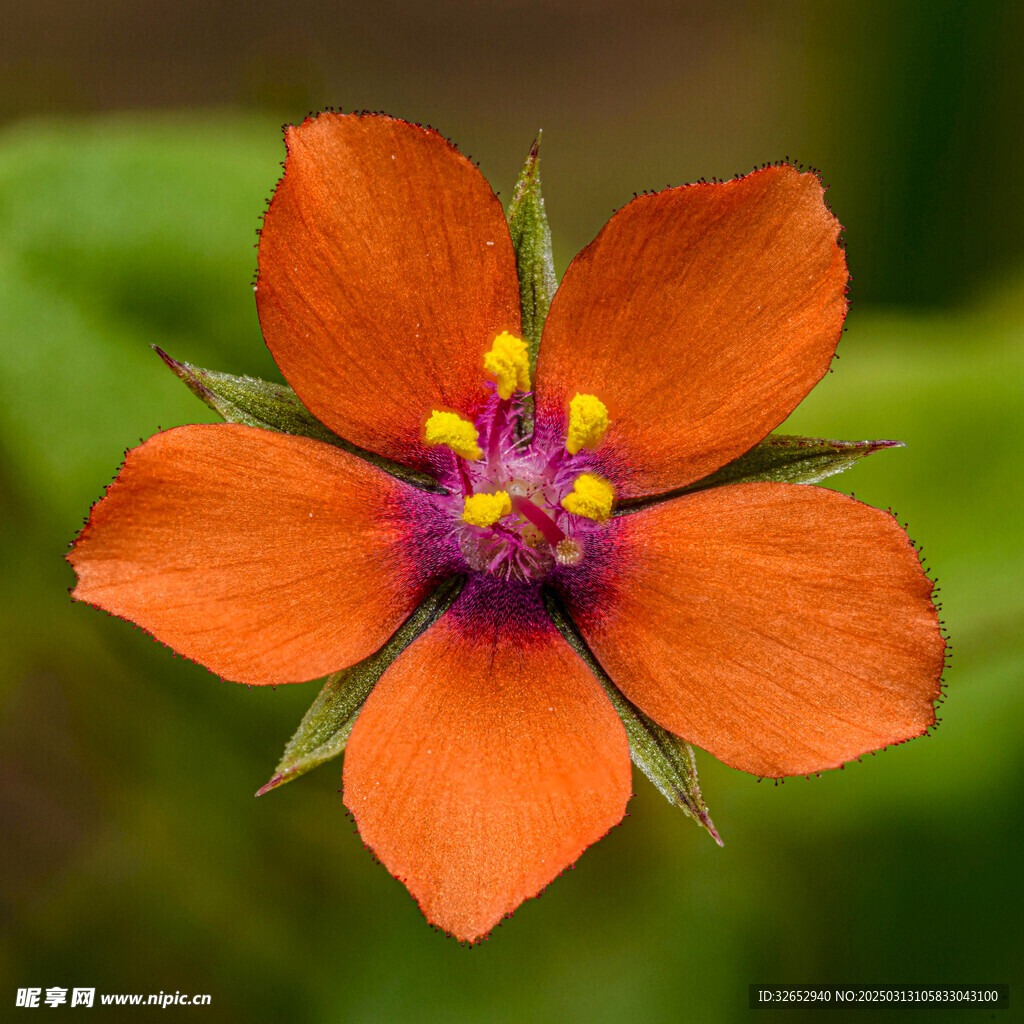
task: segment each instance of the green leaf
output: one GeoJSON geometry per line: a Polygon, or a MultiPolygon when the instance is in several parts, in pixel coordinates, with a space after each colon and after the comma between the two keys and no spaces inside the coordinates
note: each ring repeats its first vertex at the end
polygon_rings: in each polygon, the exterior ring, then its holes
{"type": "Polygon", "coordinates": [[[255,795],[261,795],[290,781],[342,753],[360,710],[380,677],[403,650],[418,637],[450,607],[460,593],[465,581],[464,577],[456,577],[441,584],[412,614],[379,651],[360,662],[329,677],[287,745],[271,779],[255,795]]]}
{"type": "MultiPolygon", "coordinates": [[[[543,328],[558,282],[554,267],[551,234],[546,216],[539,170],[539,149],[541,136],[539,132],[517,181],[507,216],[516,259],[520,291],[523,336],[528,345],[531,381],[534,376],[543,328]]],[[[522,433],[528,434],[532,425],[533,403],[532,397],[525,404],[522,433]]]]}
{"type": "Polygon", "coordinates": [[[545,606],[556,628],[596,676],[608,695],[626,730],[633,762],[668,800],[702,825],[719,845],[723,845],[701,795],[693,750],[690,745],[661,727],[642,712],[621,693],[598,662],[570,617],[553,591],[544,589],[545,606]]]}
{"type": "Polygon", "coordinates": [[[703,479],[687,486],[657,495],[626,499],[618,504],[612,515],[623,515],[683,495],[723,485],[753,482],[783,482],[799,484],[814,484],[849,468],[861,459],[879,450],[904,446],[902,442],[889,440],[846,441],[776,434],[772,434],[749,451],[703,479]]]}
{"type": "Polygon", "coordinates": [[[154,344],[154,349],[167,365],[203,402],[229,422],[310,438],[334,445],[376,466],[382,470],[416,487],[437,493],[444,493],[444,489],[429,475],[413,470],[349,443],[332,432],[308,411],[290,387],[250,377],[238,376],[197,367],[174,359],[154,344]]]}

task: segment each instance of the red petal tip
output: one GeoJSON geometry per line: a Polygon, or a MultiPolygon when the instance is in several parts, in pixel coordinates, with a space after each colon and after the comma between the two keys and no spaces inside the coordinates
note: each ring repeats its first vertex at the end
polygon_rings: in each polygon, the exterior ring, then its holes
{"type": "Polygon", "coordinates": [[[272,778],[253,795],[259,797],[272,790],[277,788],[285,782],[289,780],[291,773],[286,772],[277,774],[272,778]]]}

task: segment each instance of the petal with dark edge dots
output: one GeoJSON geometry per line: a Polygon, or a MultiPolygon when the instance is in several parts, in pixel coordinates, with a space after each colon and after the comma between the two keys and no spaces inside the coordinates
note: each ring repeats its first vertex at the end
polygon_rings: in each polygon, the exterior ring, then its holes
{"type": "Polygon", "coordinates": [[[519,287],[510,235],[500,202],[476,167],[435,131],[385,116],[326,114],[286,129],[287,158],[284,175],[267,212],[259,243],[257,305],[265,340],[283,374],[313,415],[346,440],[378,454],[424,469],[427,463],[420,432],[431,410],[445,408],[471,416],[485,397],[483,356],[499,332],[519,333],[520,322],[519,287]]]}
{"type": "Polygon", "coordinates": [[[555,296],[544,330],[535,382],[539,423],[552,435],[564,431],[565,409],[576,392],[597,394],[608,406],[612,426],[597,453],[598,464],[624,497],[661,493],[699,480],[751,448],[784,420],[828,369],[845,320],[847,273],[844,253],[837,244],[840,225],[827,209],[818,177],[786,165],[769,167],[733,181],[690,185],[636,198],[615,214],[593,242],[571,263],[555,296]]]}
{"type": "Polygon", "coordinates": [[[663,727],[705,749],[730,766],[762,776],[805,774],[838,766],[866,752],[923,734],[932,723],[946,654],[929,581],[907,536],[892,516],[828,489],[786,484],[756,483],[726,486],[682,497],[610,521],[606,547],[560,577],[563,598],[598,660],[625,695],[663,727]]]}
{"type": "Polygon", "coordinates": [[[344,796],[362,837],[391,873],[406,885],[430,921],[462,940],[476,940],[557,876],[622,818],[631,792],[630,754],[625,730],[598,682],[547,620],[535,588],[474,577],[450,612],[396,659],[374,689],[354,727],[345,756],[344,796]]]}
{"type": "Polygon", "coordinates": [[[157,435],[129,453],[120,474],[97,505],[68,558],[79,577],[73,596],[137,623],[166,645],[229,679],[252,685],[307,681],[349,665],[376,651],[431,588],[431,567],[410,554],[417,548],[417,504],[430,499],[348,453],[315,441],[234,424],[182,426],[157,435]]]}

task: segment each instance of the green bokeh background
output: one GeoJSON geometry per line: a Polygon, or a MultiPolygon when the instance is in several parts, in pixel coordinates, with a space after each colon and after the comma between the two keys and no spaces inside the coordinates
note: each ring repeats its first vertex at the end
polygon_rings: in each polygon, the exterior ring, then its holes
{"type": "MultiPolygon", "coordinates": [[[[0,1005],[12,1011],[18,986],[95,986],[100,992],[210,992],[214,1005],[187,1015],[215,1021],[729,1021],[746,1018],[749,982],[903,984],[1021,982],[1024,554],[1021,538],[1024,353],[1024,204],[1020,189],[1021,9],[998,3],[747,4],[721,11],[671,3],[567,5],[533,2],[353,5],[301,2],[250,5],[15,3],[4,39],[0,80],[0,637],[0,821],[0,1005]],[[552,886],[472,950],[430,930],[406,893],[363,848],[341,806],[339,763],[253,801],[317,685],[251,690],[222,682],[124,624],[66,598],[74,576],[61,557],[127,448],[162,427],[212,418],[149,351],[152,343],[196,364],[270,377],[277,373],[260,339],[252,294],[255,229],[284,157],[278,126],[322,105],[379,109],[434,124],[474,156],[506,200],[535,129],[545,129],[543,172],[559,271],[634,191],[738,172],[786,155],[823,168],[833,208],[847,227],[854,300],[838,363],[786,426],[794,432],[847,438],[898,437],[908,448],[881,453],[831,483],[876,505],[896,507],[938,578],[954,655],[937,732],[817,779],[761,784],[700,755],[704,791],[726,846],[715,845],[638,776],[629,817],[552,886]]],[[[759,1019],[824,1019],[820,1013],[755,1011],[759,1019]]],[[[946,1010],[943,1019],[980,1019],[981,1011],[946,1010]]]]}

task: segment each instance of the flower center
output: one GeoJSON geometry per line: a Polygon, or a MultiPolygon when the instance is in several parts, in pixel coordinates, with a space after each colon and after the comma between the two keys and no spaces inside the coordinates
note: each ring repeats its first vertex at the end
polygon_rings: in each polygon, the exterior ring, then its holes
{"type": "Polygon", "coordinates": [[[426,443],[447,446],[455,455],[455,472],[450,495],[445,498],[461,552],[470,568],[506,579],[539,580],[557,565],[575,565],[585,557],[588,535],[609,516],[614,499],[613,486],[593,473],[583,472],[585,460],[578,453],[599,445],[608,428],[607,409],[596,396],[577,394],[570,403],[567,436],[564,444],[520,438],[517,431],[530,386],[527,345],[520,339],[506,333],[498,335],[484,359],[484,368],[495,378],[495,395],[474,423],[453,412],[434,410],[424,426],[426,443]]]}

